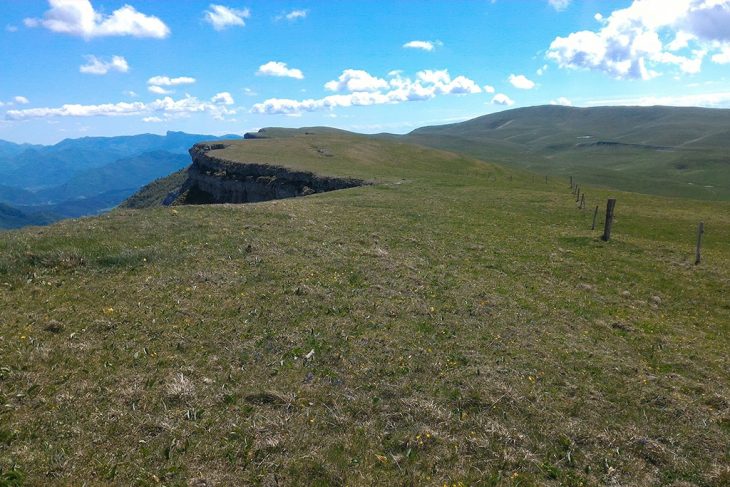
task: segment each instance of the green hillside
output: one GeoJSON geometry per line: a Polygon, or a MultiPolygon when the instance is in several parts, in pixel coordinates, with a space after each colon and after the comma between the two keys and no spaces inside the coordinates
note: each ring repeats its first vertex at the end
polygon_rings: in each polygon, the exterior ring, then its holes
{"type": "Polygon", "coordinates": [[[183,169],[164,177],[159,178],[144,186],[119,205],[120,208],[135,209],[158,207],[163,204],[166,197],[172,192],[179,190],[187,178],[187,171],[183,169]]]}
{"type": "Polygon", "coordinates": [[[608,195],[618,199],[613,239],[606,244],[590,229],[593,211],[578,210],[565,177],[549,178],[440,150],[354,134],[302,129],[280,137],[236,141],[210,154],[232,161],[264,163],[375,182],[368,186],[255,204],[160,207],[140,210],[119,209],[102,216],[0,234],[0,481],[21,477],[26,485],[579,485],[723,486],[730,483],[730,381],[728,377],[730,338],[730,203],[666,198],[585,187],[588,207],[603,206],[608,195]],[[707,224],[702,265],[693,266],[696,225],[701,219],[707,224]]]}
{"type": "Polygon", "coordinates": [[[540,106],[503,111],[461,123],[417,129],[406,137],[409,141],[430,146],[452,150],[545,174],[564,176],[573,175],[588,183],[643,193],[730,201],[730,110],[669,107],[612,107],[578,108],[555,106],[540,106]]]}

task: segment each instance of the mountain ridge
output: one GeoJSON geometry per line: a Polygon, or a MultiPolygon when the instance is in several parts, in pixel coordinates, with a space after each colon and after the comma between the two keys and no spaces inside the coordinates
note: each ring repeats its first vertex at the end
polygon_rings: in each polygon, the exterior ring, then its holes
{"type": "Polygon", "coordinates": [[[598,107],[582,108],[545,105],[512,109],[457,123],[419,128],[401,137],[409,142],[453,151],[515,167],[525,168],[542,174],[566,177],[573,176],[587,183],[631,191],[672,196],[727,200],[730,196],[730,110],[692,107],[598,107]]]}

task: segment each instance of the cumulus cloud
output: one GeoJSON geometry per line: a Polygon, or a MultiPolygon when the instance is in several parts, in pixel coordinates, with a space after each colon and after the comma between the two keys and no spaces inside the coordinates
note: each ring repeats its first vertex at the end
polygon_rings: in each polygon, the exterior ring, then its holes
{"type": "Polygon", "coordinates": [[[571,2],[571,0],[548,0],[548,3],[557,11],[562,11],[566,9],[569,5],[571,2]]]}
{"type": "Polygon", "coordinates": [[[115,36],[126,36],[156,38],[164,38],[168,36],[170,31],[166,24],[156,17],[143,14],[130,5],[126,5],[114,11],[109,16],[96,11],[89,0],[49,0],[50,9],[45,12],[42,19],[34,18],[26,18],[23,23],[28,27],[43,27],[54,32],[79,36],[89,39],[96,37],[115,36]]]}
{"type": "Polygon", "coordinates": [[[16,105],[28,104],[30,102],[29,101],[26,97],[22,96],[15,96],[11,100],[6,102],[0,101],[0,107],[10,107],[16,105]]]}
{"type": "Polygon", "coordinates": [[[155,76],[147,80],[149,85],[166,86],[174,86],[179,85],[192,84],[196,82],[196,79],[191,77],[181,77],[171,78],[167,76],[155,76]]]}
{"type": "Polygon", "coordinates": [[[217,119],[222,119],[227,115],[235,114],[236,110],[227,107],[227,98],[224,93],[219,93],[209,101],[204,101],[189,95],[176,100],[168,96],[147,103],[141,102],[128,102],[108,103],[95,105],[65,104],[59,107],[48,107],[17,110],[10,110],[6,112],[5,119],[15,121],[32,119],[62,117],[86,117],[101,116],[105,117],[126,116],[137,116],[173,118],[177,116],[185,116],[195,113],[208,113],[217,119]]]}
{"type": "Polygon", "coordinates": [[[299,19],[303,19],[307,17],[308,13],[308,10],[302,9],[297,9],[290,11],[277,16],[275,20],[279,21],[280,20],[287,20],[291,22],[295,21],[299,19]]]}
{"type": "Polygon", "coordinates": [[[607,18],[597,14],[595,18],[601,26],[597,31],[584,30],[572,33],[565,37],[555,37],[546,56],[564,68],[598,70],[618,79],[650,79],[660,75],[665,68],[673,69],[686,74],[699,73],[704,58],[709,52],[711,61],[717,63],[724,61],[723,53],[730,47],[730,0],[634,0],[629,7],[613,11],[607,18]]]}
{"type": "Polygon", "coordinates": [[[550,102],[551,105],[572,106],[572,101],[565,97],[560,97],[551,101],[550,102]]]}
{"type": "Polygon", "coordinates": [[[155,76],[148,79],[148,91],[155,94],[164,95],[168,95],[174,93],[175,90],[163,88],[164,87],[168,87],[192,84],[196,82],[195,78],[183,76],[181,77],[171,78],[167,76],[155,76]]]}
{"type": "Polygon", "coordinates": [[[303,79],[304,77],[301,70],[294,68],[289,68],[286,63],[274,61],[270,61],[260,66],[256,74],[259,75],[281,77],[288,77],[298,79],[303,79]]]}
{"type": "Polygon", "coordinates": [[[209,4],[209,10],[204,11],[204,20],[212,25],[215,30],[220,31],[230,27],[240,26],[241,27],[245,26],[245,20],[251,16],[249,8],[236,9],[221,5],[213,4],[209,4]]]}
{"type": "Polygon", "coordinates": [[[296,115],[301,113],[341,107],[362,106],[385,104],[395,104],[404,102],[429,100],[439,95],[453,94],[462,95],[482,92],[481,88],[472,80],[463,76],[458,76],[452,79],[446,70],[435,71],[427,70],[418,72],[415,79],[403,77],[400,71],[392,71],[388,80],[374,76],[362,70],[347,69],[338,78],[325,84],[325,89],[338,93],[321,98],[300,100],[276,98],[268,99],[253,106],[250,112],[264,114],[275,114],[296,115]]]}
{"type": "Polygon", "coordinates": [[[155,94],[164,95],[171,94],[175,91],[173,90],[168,90],[160,86],[154,85],[149,85],[148,87],[148,91],[155,94]]]}
{"type": "Polygon", "coordinates": [[[483,88],[485,92],[491,94],[495,93],[495,87],[490,85],[484,85],[483,88]]]}
{"type": "Polygon", "coordinates": [[[515,103],[511,98],[506,95],[502,93],[498,93],[492,98],[491,103],[499,105],[507,106],[511,106],[515,103]]]}
{"type": "Polygon", "coordinates": [[[115,71],[124,73],[128,72],[129,68],[128,64],[125,58],[121,56],[114,56],[108,61],[102,60],[93,55],[85,56],[87,64],[80,66],[79,70],[81,73],[99,75],[105,75],[111,71],[115,71]]]}
{"type": "Polygon", "coordinates": [[[233,105],[235,102],[232,96],[229,92],[222,92],[218,93],[211,98],[211,102],[215,104],[229,105],[233,105]]]}
{"type": "Polygon", "coordinates": [[[324,85],[325,89],[335,92],[372,92],[388,88],[389,84],[386,80],[372,76],[367,72],[363,70],[349,69],[345,69],[337,80],[331,80],[324,85]]]}
{"type": "Polygon", "coordinates": [[[402,47],[412,49],[418,49],[430,52],[443,45],[442,41],[432,41],[415,40],[404,43],[402,47]]]}
{"type": "Polygon", "coordinates": [[[516,88],[525,90],[529,90],[535,87],[535,83],[523,75],[519,75],[509,74],[508,81],[516,88]]]}
{"type": "Polygon", "coordinates": [[[180,76],[176,78],[171,78],[168,76],[154,76],[147,80],[147,89],[150,93],[154,93],[157,95],[168,95],[173,93],[176,91],[163,88],[163,86],[167,86],[190,85],[195,83],[195,78],[191,78],[190,76],[180,76]]]}
{"type": "Polygon", "coordinates": [[[721,51],[713,55],[711,59],[714,63],[721,64],[726,64],[730,63],[730,45],[728,45],[723,47],[721,51]]]}

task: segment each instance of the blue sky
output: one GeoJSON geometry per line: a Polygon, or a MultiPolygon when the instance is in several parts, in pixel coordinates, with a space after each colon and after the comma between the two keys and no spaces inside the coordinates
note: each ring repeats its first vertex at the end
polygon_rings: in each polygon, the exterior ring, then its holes
{"type": "Polygon", "coordinates": [[[419,126],[457,121],[510,108],[553,103],[577,106],[655,104],[730,107],[730,0],[635,0],[613,1],[546,0],[418,1],[255,1],[49,0],[8,0],[0,2],[0,60],[0,138],[17,142],[47,143],[90,135],[117,135],[176,130],[200,133],[240,133],[268,126],[303,126],[326,125],[362,132],[407,132],[419,126]]]}

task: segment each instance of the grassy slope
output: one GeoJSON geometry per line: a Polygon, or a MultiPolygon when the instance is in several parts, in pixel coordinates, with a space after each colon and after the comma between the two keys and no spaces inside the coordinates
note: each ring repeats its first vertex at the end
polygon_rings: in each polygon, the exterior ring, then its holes
{"type": "Polygon", "coordinates": [[[165,177],[159,178],[144,186],[120,205],[119,208],[136,209],[158,207],[161,205],[169,193],[175,191],[179,190],[187,178],[187,169],[182,169],[165,177]]]}
{"type": "Polygon", "coordinates": [[[481,117],[461,123],[417,129],[405,138],[413,142],[460,152],[510,165],[557,176],[573,175],[588,183],[632,191],[669,196],[682,196],[700,199],[730,200],[730,161],[728,157],[730,134],[730,110],[666,107],[612,107],[576,108],[553,106],[543,106],[511,110],[481,117]],[[598,141],[613,142],[626,145],[590,145],[598,141]]]}
{"type": "MultiPolygon", "coordinates": [[[[196,478],[222,485],[366,485],[446,484],[515,485],[669,484],[681,480],[698,485],[726,485],[729,479],[730,418],[728,374],[730,265],[730,205],[619,193],[613,242],[605,244],[590,229],[591,212],[577,210],[565,180],[548,181],[451,154],[350,136],[312,136],[246,142],[220,152],[244,160],[282,162],[326,173],[381,181],[378,185],[260,204],[117,210],[107,216],[0,234],[0,404],[0,466],[6,473],[15,463],[30,484],[104,483],[184,485],[196,478]],[[690,263],[697,220],[707,221],[705,262],[697,268],[690,263]],[[322,157],[316,148],[326,148],[334,157],[322,157]]],[[[606,191],[589,190],[589,206],[605,201],[606,191]]]]}

